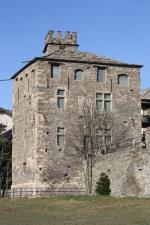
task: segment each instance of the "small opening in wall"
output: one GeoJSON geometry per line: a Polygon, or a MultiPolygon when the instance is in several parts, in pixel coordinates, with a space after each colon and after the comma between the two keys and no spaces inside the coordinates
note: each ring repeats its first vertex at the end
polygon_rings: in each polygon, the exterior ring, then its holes
{"type": "Polygon", "coordinates": [[[69,182],[70,178],[66,178],[67,184],[69,182]]]}
{"type": "Polygon", "coordinates": [[[59,45],[59,49],[63,50],[67,47],[65,45],[59,45]]]}
{"type": "Polygon", "coordinates": [[[83,115],[80,115],[79,118],[82,119],[83,117],[83,115]]]}
{"type": "Polygon", "coordinates": [[[39,168],[39,170],[42,170],[42,168],[39,168]]]}
{"type": "Polygon", "coordinates": [[[66,166],[69,168],[70,168],[70,165],[66,166]]]}
{"type": "Polygon", "coordinates": [[[26,162],[23,162],[23,165],[26,165],[26,162]]]}
{"type": "Polygon", "coordinates": [[[68,173],[65,173],[64,176],[67,177],[68,175],[68,173]]]}
{"type": "Polygon", "coordinates": [[[123,120],[123,123],[127,123],[126,119],[124,122],[123,120]]]}
{"type": "Polygon", "coordinates": [[[48,130],[47,133],[46,131],[47,135],[49,134],[48,130]]]}
{"type": "Polygon", "coordinates": [[[59,148],[59,152],[63,151],[61,150],[63,149],[59,148]]]}
{"type": "Polygon", "coordinates": [[[21,80],[23,80],[22,76],[20,79],[21,80]]]}
{"type": "Polygon", "coordinates": [[[133,92],[135,90],[132,89],[129,91],[133,92]]]}
{"type": "Polygon", "coordinates": [[[49,149],[45,149],[45,152],[49,151],[47,150],[49,149]]]}
{"type": "Polygon", "coordinates": [[[104,156],[105,154],[105,150],[101,150],[101,152],[104,156]]]}
{"type": "Polygon", "coordinates": [[[16,78],[16,81],[18,81],[18,78],[16,78]]]}

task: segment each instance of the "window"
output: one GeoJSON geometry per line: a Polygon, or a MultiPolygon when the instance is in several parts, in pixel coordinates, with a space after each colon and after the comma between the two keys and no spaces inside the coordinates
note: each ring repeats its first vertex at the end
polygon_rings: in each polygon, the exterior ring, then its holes
{"type": "Polygon", "coordinates": [[[83,80],[83,71],[78,69],[79,70],[75,70],[74,79],[77,80],[83,80]]]}
{"type": "Polygon", "coordinates": [[[57,143],[59,146],[63,146],[64,144],[64,128],[62,127],[57,127],[57,143]]]}
{"type": "Polygon", "coordinates": [[[64,90],[58,89],[57,92],[57,97],[58,95],[57,100],[57,104],[58,108],[64,109],[64,103],[65,95],[64,97],[65,91],[64,90]]]}
{"type": "Polygon", "coordinates": [[[97,132],[96,139],[97,137],[97,142],[98,146],[102,146],[102,145],[106,146],[110,146],[111,142],[111,130],[109,129],[98,129],[97,132]]]}
{"type": "Polygon", "coordinates": [[[118,74],[118,84],[124,86],[128,86],[128,75],[124,74],[120,74],[119,76],[118,74]]]}
{"type": "Polygon", "coordinates": [[[104,111],[108,112],[106,111],[111,111],[111,94],[96,93],[96,107],[97,111],[104,111]]]}
{"type": "Polygon", "coordinates": [[[98,68],[97,71],[97,82],[105,82],[105,68],[98,68]]]}
{"type": "Polygon", "coordinates": [[[51,65],[51,77],[57,79],[59,78],[59,65],[51,65]]]}

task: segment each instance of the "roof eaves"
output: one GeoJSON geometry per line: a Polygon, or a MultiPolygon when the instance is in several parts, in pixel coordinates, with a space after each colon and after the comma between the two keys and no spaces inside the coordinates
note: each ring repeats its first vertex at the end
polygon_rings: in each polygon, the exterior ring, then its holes
{"type": "Polygon", "coordinates": [[[28,63],[24,66],[11,77],[11,79],[15,79],[20,72],[21,72],[29,66],[31,65],[39,59],[40,59],[40,57],[36,57],[34,58],[30,61],[28,61],[28,63]]]}
{"type": "Polygon", "coordinates": [[[4,108],[0,107],[0,114],[6,114],[10,116],[11,118],[12,116],[12,111],[9,110],[4,108]]]}
{"type": "Polygon", "coordinates": [[[29,60],[28,63],[18,71],[11,77],[11,79],[15,79],[20,72],[21,72],[29,66],[31,65],[38,60],[47,61],[52,61],[57,62],[55,61],[62,62],[79,63],[92,64],[99,65],[101,65],[99,64],[104,65],[116,66],[125,67],[142,68],[143,66],[144,65],[134,64],[130,64],[118,62],[102,62],[101,60],[99,61],[94,61],[90,60],[92,61],[87,60],[69,59],[53,58],[48,58],[44,56],[45,57],[37,57],[33,58],[30,62],[29,60]]]}
{"type": "Polygon", "coordinates": [[[74,59],[76,60],[72,59],[74,60],[70,59],[64,59],[58,58],[60,59],[54,58],[40,58],[41,60],[46,61],[53,61],[66,62],[81,63],[92,64],[101,65],[99,64],[106,65],[114,66],[127,67],[132,67],[139,68],[143,67],[143,65],[135,64],[130,64],[118,62],[119,63],[115,62],[110,62],[96,61],[82,60],[74,59]]]}

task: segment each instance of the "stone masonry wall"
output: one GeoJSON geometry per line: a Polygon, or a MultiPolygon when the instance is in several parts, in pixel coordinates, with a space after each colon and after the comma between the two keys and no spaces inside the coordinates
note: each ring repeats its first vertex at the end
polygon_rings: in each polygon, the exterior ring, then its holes
{"type": "Polygon", "coordinates": [[[101,155],[99,159],[99,161],[96,165],[93,173],[95,174],[93,184],[93,190],[94,192],[96,186],[96,182],[99,178],[101,173],[106,173],[108,176],[110,180],[111,195],[116,196],[149,196],[150,194],[150,177],[149,173],[150,169],[150,154],[148,150],[142,150],[139,149],[135,151],[134,149],[126,149],[125,151],[121,151],[106,155],[105,156],[101,155]]]}
{"type": "MultiPolygon", "coordinates": [[[[128,127],[129,135],[132,141],[133,149],[127,149],[114,153],[99,157],[93,171],[93,183],[95,184],[101,172],[106,172],[110,176],[112,193],[114,195],[122,195],[138,193],[148,193],[141,190],[141,186],[136,189],[128,187],[123,191],[126,181],[134,180],[134,175],[132,175],[132,165],[132,159],[139,154],[136,146],[139,146],[141,139],[141,122],[140,111],[141,107],[140,96],[140,76],[138,68],[133,68],[117,66],[106,66],[106,82],[96,82],[97,67],[93,64],[83,63],[70,63],[66,62],[60,63],[60,75],[59,79],[51,78],[51,63],[47,61],[42,61],[38,60],[19,74],[14,82],[14,103],[13,116],[14,120],[13,137],[13,184],[12,188],[35,188],[45,187],[52,185],[55,187],[78,187],[85,188],[84,177],[82,166],[82,160],[78,157],[73,157],[68,143],[68,137],[72,135],[69,131],[69,122],[72,118],[75,107],[83,97],[87,97],[92,98],[94,102],[96,97],[96,92],[103,93],[111,93],[112,112],[115,116],[116,120],[128,127]],[[57,89],[65,89],[65,106],[64,110],[57,107],[57,89]],[[57,144],[57,127],[64,127],[65,133],[65,145],[61,149],[57,144]],[[118,85],[118,74],[127,74],[129,77],[129,86],[123,87],[118,85]],[[84,70],[84,79],[79,81],[74,79],[74,70],[79,69],[84,70]],[[48,181],[46,171],[51,178],[51,182],[48,181]],[[130,171],[132,176],[129,179],[127,176],[130,171]]],[[[139,170],[137,168],[137,183],[141,181],[139,170]]]]}
{"type": "Polygon", "coordinates": [[[44,183],[44,179],[43,172],[49,164],[50,169],[56,173],[53,184],[55,185],[72,187],[85,187],[81,160],[70,157],[68,153],[71,150],[67,144],[67,136],[71,135],[68,130],[69,122],[78,100],[84,97],[89,97],[95,100],[96,92],[105,93],[112,93],[112,111],[115,115],[116,120],[118,120],[122,123],[126,123],[129,128],[129,133],[134,142],[139,145],[141,138],[140,130],[141,130],[140,106],[139,73],[138,68],[123,68],[115,66],[111,66],[106,69],[106,83],[97,83],[96,78],[97,68],[92,65],[77,63],[64,63],[60,64],[60,77],[58,80],[50,77],[50,63],[46,62],[41,62],[39,65],[38,75],[37,80],[38,84],[37,88],[38,92],[37,106],[38,114],[38,125],[37,129],[38,133],[37,141],[37,171],[39,170],[38,182],[44,183]],[[64,127],[65,131],[65,145],[62,150],[57,144],[57,127],[64,127]],[[65,90],[65,109],[63,110],[57,108],[57,89],[61,89],[65,90]],[[119,87],[117,79],[117,74],[129,74],[129,87],[119,87]],[[84,72],[84,80],[78,81],[74,79],[74,71],[81,68],[84,72]]]}
{"type": "Polygon", "coordinates": [[[14,87],[13,110],[13,143],[12,166],[12,188],[17,187],[22,187],[30,183],[34,183],[36,174],[36,148],[37,150],[36,142],[37,144],[36,135],[36,111],[37,106],[36,101],[36,77],[35,75],[37,67],[36,63],[26,69],[20,73],[14,81],[14,87]]]}

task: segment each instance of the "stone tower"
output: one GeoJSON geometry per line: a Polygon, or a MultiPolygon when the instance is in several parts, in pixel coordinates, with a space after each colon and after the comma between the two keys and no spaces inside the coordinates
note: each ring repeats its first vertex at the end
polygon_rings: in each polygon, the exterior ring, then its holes
{"type": "MultiPolygon", "coordinates": [[[[45,39],[44,56],[35,58],[29,62],[15,74],[11,77],[14,81],[13,116],[13,164],[12,179],[13,181],[12,188],[17,189],[32,189],[36,190],[45,189],[53,185],[53,187],[77,188],[81,188],[85,189],[84,176],[82,169],[82,162],[80,158],[69,155],[70,149],[68,138],[71,134],[69,131],[69,122],[72,117],[76,106],[81,98],[90,96],[96,104],[99,111],[111,111],[119,121],[130,127],[129,131],[132,135],[132,146],[139,145],[141,137],[141,122],[140,111],[141,107],[140,98],[140,71],[141,65],[124,63],[104,57],[85,52],[78,51],[77,33],[66,32],[64,38],[59,30],[55,38],[54,31],[49,31],[45,39]]],[[[115,191],[120,192],[121,183],[117,188],[117,184],[112,181],[112,189],[119,188],[115,191]]],[[[95,182],[101,171],[96,169],[93,182],[95,182]]],[[[110,169],[107,161],[104,169],[110,169]]],[[[114,178],[113,169],[109,179],[114,178]]],[[[100,160],[97,164],[99,166],[100,160]]]]}

